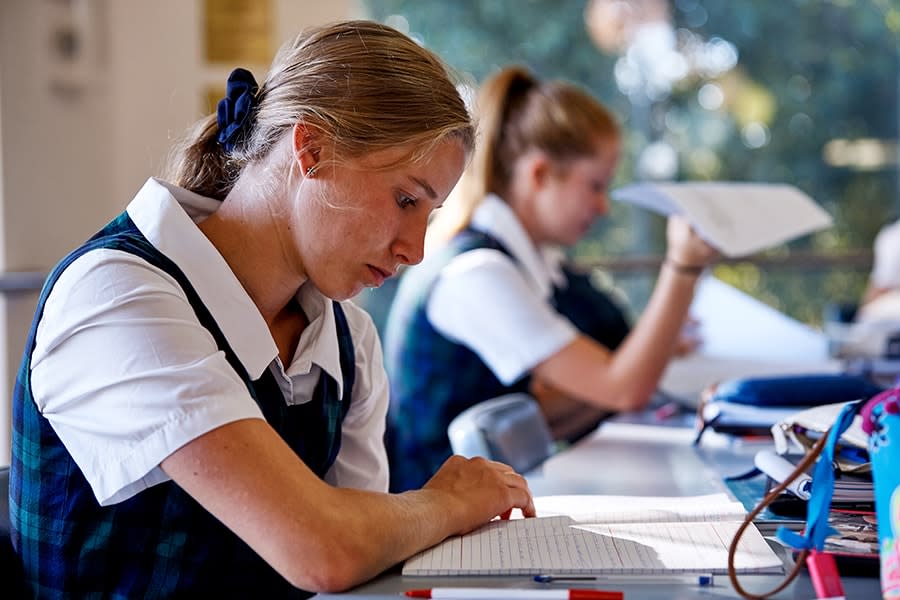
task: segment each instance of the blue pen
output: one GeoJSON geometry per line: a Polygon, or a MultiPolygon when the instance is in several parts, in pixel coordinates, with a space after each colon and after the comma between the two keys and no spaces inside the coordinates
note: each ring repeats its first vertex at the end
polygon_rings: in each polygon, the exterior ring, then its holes
{"type": "Polygon", "coordinates": [[[542,574],[533,576],[535,581],[541,583],[567,582],[572,581],[594,581],[646,583],[677,583],[694,584],[701,587],[710,587],[714,585],[714,575],[709,573],[701,574],[614,574],[593,576],[589,575],[558,575],[542,574]]]}

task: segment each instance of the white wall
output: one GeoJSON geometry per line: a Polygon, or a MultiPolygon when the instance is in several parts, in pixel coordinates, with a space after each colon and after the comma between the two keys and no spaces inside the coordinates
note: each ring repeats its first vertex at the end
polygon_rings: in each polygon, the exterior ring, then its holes
{"type": "MultiPolygon", "coordinates": [[[[0,0],[0,273],[49,270],[55,262],[122,209],[146,178],[157,173],[172,140],[199,117],[207,83],[223,82],[230,69],[205,66],[202,54],[202,0],[0,0]],[[86,34],[87,45],[74,64],[59,60],[50,35],[63,22],[86,34]]],[[[8,292],[0,295],[0,465],[9,463],[9,417],[15,374],[37,298],[36,292],[8,292]]],[[[362,15],[357,0],[273,0],[276,14],[276,44],[308,25],[362,15]]]]}

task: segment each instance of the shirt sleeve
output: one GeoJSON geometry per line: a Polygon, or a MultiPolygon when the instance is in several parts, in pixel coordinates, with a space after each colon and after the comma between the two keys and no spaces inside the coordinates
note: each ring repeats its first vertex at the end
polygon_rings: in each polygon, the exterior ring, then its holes
{"type": "Polygon", "coordinates": [[[450,339],[468,347],[480,357],[500,381],[506,385],[513,383],[539,363],[556,353],[576,338],[578,331],[569,320],[555,311],[552,305],[526,279],[510,258],[501,252],[493,249],[478,249],[461,254],[443,269],[428,301],[427,318],[437,330],[450,339]]]}
{"type": "Polygon", "coordinates": [[[388,463],[384,442],[385,422],[389,399],[389,383],[384,366],[379,336],[370,315],[350,301],[341,302],[347,319],[354,345],[356,368],[350,408],[343,422],[340,452],[325,478],[328,483],[336,486],[384,492],[388,491],[388,463]]]}
{"type": "Polygon", "coordinates": [[[80,256],[59,277],[45,304],[32,357],[32,389],[36,405],[53,428],[85,476],[101,506],[120,502],[151,486],[169,479],[158,464],[181,446],[219,426],[245,418],[264,418],[242,380],[229,364],[208,330],[201,325],[181,288],[172,277],[130,253],[100,248],[80,256]]]}

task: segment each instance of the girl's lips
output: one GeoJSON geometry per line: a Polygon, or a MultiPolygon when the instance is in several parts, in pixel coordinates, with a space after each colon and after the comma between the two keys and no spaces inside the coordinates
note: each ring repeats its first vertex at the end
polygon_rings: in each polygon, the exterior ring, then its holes
{"type": "Polygon", "coordinates": [[[379,268],[372,265],[367,265],[370,271],[373,275],[375,280],[374,283],[375,287],[380,287],[386,279],[390,278],[393,274],[393,272],[384,270],[379,268]]]}

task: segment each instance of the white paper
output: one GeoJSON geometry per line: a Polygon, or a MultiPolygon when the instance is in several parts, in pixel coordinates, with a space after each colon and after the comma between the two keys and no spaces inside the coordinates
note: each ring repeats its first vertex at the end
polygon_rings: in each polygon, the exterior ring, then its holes
{"type": "Polygon", "coordinates": [[[615,200],[640,206],[664,215],[678,214],[687,217],[699,235],[725,255],[731,257],[744,256],[832,226],[833,219],[806,194],[794,186],[783,184],[721,182],[649,183],[628,184],[611,192],[615,200]]]}
{"type": "Polygon", "coordinates": [[[828,336],[823,332],[789,317],[760,301],[712,276],[706,276],[699,282],[689,313],[698,322],[697,331],[702,343],[697,351],[687,356],[673,359],[667,367],[659,384],[661,390],[695,406],[703,390],[712,383],[738,377],[838,373],[843,369],[841,361],[830,357],[828,350],[828,336]]]}
{"type": "MultiPolygon", "coordinates": [[[[492,522],[469,534],[453,537],[407,560],[402,571],[403,576],[468,575],[602,574],[656,574],[701,572],[718,574],[727,573],[728,547],[746,512],[723,494],[689,498],[600,496],[588,496],[580,500],[569,497],[554,497],[544,504],[556,505],[601,506],[635,507],[647,515],[647,519],[635,519],[630,510],[618,515],[609,512],[603,517],[598,513],[594,522],[586,523],[565,515],[492,522]],[[657,513],[670,512],[672,518],[666,520],[656,519],[657,513]]],[[[782,562],[767,544],[754,525],[744,531],[735,559],[737,572],[782,572],[782,562]]]]}
{"type": "Polygon", "coordinates": [[[702,342],[698,353],[705,356],[772,361],[790,361],[797,360],[807,362],[826,360],[828,356],[828,340],[825,333],[789,317],[777,310],[713,276],[706,276],[698,283],[689,314],[699,321],[699,334],[702,342]]]}
{"type": "Polygon", "coordinates": [[[686,522],[725,520],[741,520],[747,511],[741,502],[732,500],[724,493],[699,496],[670,497],[597,495],[587,494],[538,496],[533,499],[538,516],[568,516],[578,523],[686,522]]]}

